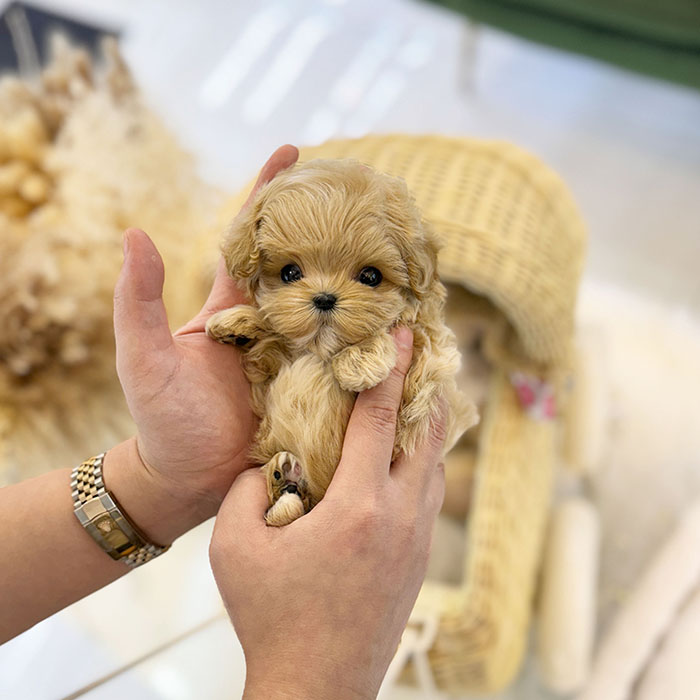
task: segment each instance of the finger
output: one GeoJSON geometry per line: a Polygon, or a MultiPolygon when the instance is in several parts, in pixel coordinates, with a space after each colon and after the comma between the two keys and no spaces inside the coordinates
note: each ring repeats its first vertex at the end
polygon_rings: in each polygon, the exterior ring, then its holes
{"type": "Polygon", "coordinates": [[[153,242],[143,231],[133,228],[127,230],[124,235],[125,259],[115,288],[114,301],[114,323],[118,373],[122,378],[143,365],[143,361],[158,358],[158,362],[162,362],[164,357],[175,350],[162,297],[164,278],[164,268],[162,260],[153,242]]]}
{"type": "Polygon", "coordinates": [[[210,561],[217,583],[220,575],[226,576],[235,573],[240,574],[245,568],[246,557],[259,549],[260,538],[265,535],[268,529],[263,518],[268,504],[265,479],[259,468],[251,468],[238,475],[220,506],[216,519],[209,550],[210,561]]]}
{"type": "Polygon", "coordinates": [[[412,358],[412,334],[409,328],[402,327],[392,331],[398,354],[396,364],[388,378],[373,388],[360,393],[357,397],[346,431],[341,458],[332,485],[347,487],[362,479],[367,483],[374,483],[388,475],[394,445],[398,410],[402,396],[404,379],[412,358]]]}
{"type": "Polygon", "coordinates": [[[268,159],[261,170],[257,180],[243,206],[242,210],[246,209],[250,204],[260,188],[269,182],[282,170],[289,168],[297,162],[299,155],[298,149],[294,145],[287,144],[278,148],[268,159]]]}
{"type": "Polygon", "coordinates": [[[409,455],[402,453],[398,455],[391,470],[392,478],[404,483],[409,490],[418,491],[425,489],[437,467],[443,458],[443,449],[446,433],[448,406],[444,398],[440,398],[436,412],[431,416],[428,431],[424,438],[417,446],[413,454],[409,455]]]}
{"type": "Polygon", "coordinates": [[[213,314],[236,305],[247,303],[246,295],[228,275],[223,257],[220,256],[213,285],[207,300],[197,315],[176,331],[174,335],[179,336],[204,332],[208,320],[213,314]]]}
{"type": "MultiPolygon", "coordinates": [[[[412,514],[418,526],[415,535],[417,541],[423,540],[426,546],[426,555],[430,551],[435,529],[435,522],[441,510],[445,492],[445,480],[444,463],[439,463],[432,471],[430,480],[421,494],[420,499],[404,500],[404,508],[410,503],[409,509],[404,514],[412,514]]],[[[427,557],[425,563],[427,564],[427,557]]]]}
{"type": "Polygon", "coordinates": [[[424,502],[427,513],[429,517],[434,518],[440,513],[444,501],[445,491],[445,473],[444,462],[439,462],[432,472],[431,477],[427,491],[427,497],[424,502]]]}
{"type": "Polygon", "coordinates": [[[207,302],[204,307],[210,315],[219,311],[237,304],[247,303],[247,300],[244,292],[228,274],[223,257],[220,257],[218,263],[214,281],[207,302]]]}
{"type": "MultiPolygon", "coordinates": [[[[197,319],[202,321],[202,327],[208,317],[219,311],[241,303],[246,303],[245,295],[233,280],[228,276],[224,262],[222,257],[219,262],[211,291],[197,319]]],[[[260,188],[272,180],[279,172],[292,166],[297,161],[299,154],[298,149],[294,146],[287,144],[279,148],[272,154],[263,167],[242,209],[246,209],[250,204],[260,188]]]]}
{"type": "Polygon", "coordinates": [[[250,468],[238,475],[233,483],[220,508],[217,517],[217,528],[221,523],[229,532],[240,533],[251,533],[257,529],[266,530],[264,516],[269,504],[265,476],[259,468],[250,468]]]}

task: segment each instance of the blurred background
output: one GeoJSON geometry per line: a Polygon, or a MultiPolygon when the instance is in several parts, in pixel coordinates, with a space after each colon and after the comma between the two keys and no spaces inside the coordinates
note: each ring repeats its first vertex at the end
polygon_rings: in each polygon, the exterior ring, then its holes
{"type": "MultiPolygon", "coordinates": [[[[109,344],[109,298],[119,264],[119,230],[131,225],[144,227],[162,248],[169,269],[167,299],[173,322],[197,308],[213,258],[222,212],[280,143],[315,146],[330,140],[401,132],[513,143],[549,165],[568,186],[588,231],[588,246],[576,311],[577,390],[551,488],[553,507],[536,568],[529,572],[533,621],[523,631],[524,657],[490,687],[463,687],[433,678],[435,659],[428,654],[441,616],[417,617],[382,690],[382,698],[494,697],[521,700],[540,698],[696,698],[700,681],[690,653],[699,630],[700,526],[693,504],[700,493],[700,432],[696,419],[700,386],[700,12],[692,0],[679,0],[653,8],[642,2],[520,0],[513,2],[383,0],[158,1],[34,1],[31,6],[0,2],[0,69],[31,84],[37,69],[50,63],[47,37],[55,27],[95,52],[100,34],[114,35],[135,85],[121,85],[119,69],[103,84],[61,79],[60,70],[75,76],[82,70],[66,56],[55,73],[43,128],[16,126],[28,102],[16,82],[0,94],[3,139],[28,138],[26,151],[2,150],[0,270],[0,421],[0,485],[64,463],[46,463],[47,456],[87,457],[129,430],[128,419],[104,418],[121,401],[107,360],[84,380],[106,388],[101,404],[87,409],[103,429],[95,446],[79,437],[88,419],[39,416],[40,433],[27,418],[47,396],[66,401],[61,382],[83,382],[78,370],[97,343],[109,344]],[[9,321],[28,318],[81,274],[77,263],[56,263],[55,241],[71,249],[108,251],[96,285],[72,292],[40,322],[9,321]],[[96,300],[90,332],[72,328],[81,294],[96,300]],[[64,343],[46,350],[45,334],[64,323],[64,343]],[[13,158],[22,164],[22,190],[5,167],[13,158]],[[40,259],[42,293],[28,271],[40,259]],[[686,556],[667,549],[682,535],[686,556]],[[22,327],[36,330],[30,354],[22,327]],[[28,312],[24,284],[38,302],[28,312]],[[119,99],[137,91],[138,107],[119,99]],[[124,147],[137,128],[142,141],[124,147]],[[577,579],[583,590],[562,594],[577,579]],[[559,629],[567,616],[579,627],[559,629]],[[107,102],[85,94],[109,92],[107,102]],[[26,385],[36,374],[39,393],[26,385]]],[[[211,522],[184,536],[171,552],[0,647],[0,698],[168,700],[239,697],[244,681],[243,655],[222,609],[206,559],[211,522]]],[[[461,579],[466,527],[445,521],[437,529],[434,576],[461,579]]]]}

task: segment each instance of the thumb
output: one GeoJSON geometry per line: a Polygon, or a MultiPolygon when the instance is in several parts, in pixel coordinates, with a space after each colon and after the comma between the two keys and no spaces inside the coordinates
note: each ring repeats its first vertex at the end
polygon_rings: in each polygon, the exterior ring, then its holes
{"type": "Polygon", "coordinates": [[[218,512],[213,539],[217,539],[217,532],[236,533],[237,538],[244,532],[249,533],[259,527],[264,530],[268,529],[263,518],[269,505],[265,475],[258,467],[247,469],[236,477],[218,512]]]}
{"type": "Polygon", "coordinates": [[[397,358],[396,363],[389,376],[377,386],[362,392],[358,395],[346,429],[341,458],[331,486],[348,486],[359,479],[372,486],[387,477],[389,473],[394,445],[398,412],[402,396],[404,380],[412,360],[413,344],[412,332],[406,327],[392,329],[392,334],[397,350],[397,358]]]}
{"type": "Polygon", "coordinates": [[[238,475],[221,505],[217,515],[209,549],[209,557],[212,570],[222,596],[225,601],[236,575],[244,575],[249,561],[257,557],[264,538],[269,532],[264,520],[264,516],[268,503],[265,478],[260,469],[250,468],[238,475]]]}
{"type": "Polygon", "coordinates": [[[174,343],[169,327],[162,296],[164,277],[164,268],[162,260],[153,242],[142,230],[131,228],[124,233],[124,262],[115,288],[114,301],[114,323],[118,373],[121,379],[144,365],[153,365],[143,361],[157,353],[159,365],[163,358],[162,354],[174,350],[174,343]]]}

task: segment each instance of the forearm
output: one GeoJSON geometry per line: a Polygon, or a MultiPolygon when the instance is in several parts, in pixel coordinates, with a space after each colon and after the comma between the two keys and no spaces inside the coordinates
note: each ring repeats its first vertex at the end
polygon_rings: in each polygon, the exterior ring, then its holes
{"type": "MultiPolygon", "coordinates": [[[[0,489],[0,644],[45,618],[129,572],[129,567],[123,562],[114,560],[100,548],[75,518],[70,486],[71,468],[51,472],[16,485],[0,489]]],[[[110,450],[104,460],[103,475],[106,488],[113,493],[129,517],[155,544],[169,544],[178,536],[204,519],[191,509],[184,508],[162,485],[156,485],[142,467],[133,438],[110,450]]]]}

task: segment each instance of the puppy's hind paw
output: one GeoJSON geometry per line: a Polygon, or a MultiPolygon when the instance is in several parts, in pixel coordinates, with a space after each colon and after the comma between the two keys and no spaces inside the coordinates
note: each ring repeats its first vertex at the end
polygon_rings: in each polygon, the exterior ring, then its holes
{"type": "Polygon", "coordinates": [[[285,526],[305,514],[303,502],[297,493],[292,493],[286,492],[269,508],[265,516],[266,523],[270,526],[279,527],[285,526]]]}

